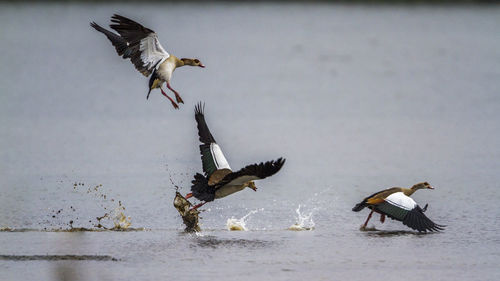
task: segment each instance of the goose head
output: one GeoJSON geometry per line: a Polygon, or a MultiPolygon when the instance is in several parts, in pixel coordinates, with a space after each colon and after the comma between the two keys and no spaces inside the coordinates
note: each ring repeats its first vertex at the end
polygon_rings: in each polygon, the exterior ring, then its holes
{"type": "Polygon", "coordinates": [[[420,182],[422,183],[418,183],[414,185],[413,185],[411,189],[415,190],[422,189],[434,189],[434,187],[433,187],[427,182],[420,182]]]}
{"type": "Polygon", "coordinates": [[[196,66],[200,67],[205,68],[205,65],[198,59],[187,58],[183,58],[180,60],[184,62],[184,65],[196,66]]]}
{"type": "Polygon", "coordinates": [[[254,182],[255,181],[251,181],[247,183],[247,187],[251,188],[252,190],[257,191],[257,188],[254,182]]]}

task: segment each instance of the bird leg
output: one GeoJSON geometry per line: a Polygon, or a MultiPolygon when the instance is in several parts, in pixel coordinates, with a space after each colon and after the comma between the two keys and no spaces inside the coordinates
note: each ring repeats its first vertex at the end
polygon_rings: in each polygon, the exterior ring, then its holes
{"type": "Polygon", "coordinates": [[[164,89],[160,88],[162,94],[170,100],[174,108],[176,109],[180,108],[178,106],[173,99],[168,96],[163,90],[164,89]]]}
{"type": "Polygon", "coordinates": [[[172,88],[171,87],[168,81],[167,84],[166,82],[168,88],[175,94],[176,99],[178,103],[184,103],[182,99],[178,93],[172,88]]]}
{"type": "Polygon", "coordinates": [[[380,218],[380,222],[383,223],[385,222],[385,214],[381,214],[380,218]]]}
{"type": "Polygon", "coordinates": [[[188,199],[192,197],[194,195],[191,193],[187,193],[189,194],[186,194],[185,198],[188,199]]]}
{"type": "Polygon", "coordinates": [[[205,202],[198,204],[192,207],[190,210],[195,210],[200,207],[207,203],[208,202],[205,202]]]}
{"type": "Polygon", "coordinates": [[[374,211],[375,210],[371,210],[371,211],[362,227],[362,229],[366,228],[367,224],[371,217],[374,211]]]}

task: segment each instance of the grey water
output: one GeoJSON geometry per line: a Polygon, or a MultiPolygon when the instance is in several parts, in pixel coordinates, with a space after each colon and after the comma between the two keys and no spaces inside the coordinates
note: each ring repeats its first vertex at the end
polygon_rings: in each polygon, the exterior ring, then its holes
{"type": "Polygon", "coordinates": [[[89,4],[1,4],[0,13],[0,280],[363,280],[500,280],[500,36],[500,6],[396,6],[269,4],[89,4]],[[187,194],[193,174],[202,171],[193,111],[197,101],[204,101],[207,124],[234,169],[257,162],[284,157],[288,160],[279,174],[256,183],[259,191],[246,190],[203,206],[200,235],[183,233],[183,223],[172,204],[176,189],[187,194]],[[186,102],[176,111],[156,89],[146,101],[148,79],[136,72],[131,63],[118,57],[107,39],[88,26],[92,20],[106,27],[113,12],[129,16],[157,32],[164,47],[178,57],[197,57],[206,65],[205,69],[184,67],[175,71],[172,84],[186,102]],[[448,225],[443,233],[418,234],[397,221],[388,220],[382,225],[375,215],[369,225],[379,231],[359,231],[369,211],[354,213],[350,208],[370,193],[393,186],[408,186],[427,180],[436,190],[420,190],[412,196],[420,205],[430,204],[426,215],[436,223],[448,225]],[[312,214],[313,231],[291,231],[287,229],[298,221],[298,206],[303,215],[312,214]],[[248,231],[228,231],[226,224],[229,218],[240,218],[252,212],[245,220],[248,231]]]}

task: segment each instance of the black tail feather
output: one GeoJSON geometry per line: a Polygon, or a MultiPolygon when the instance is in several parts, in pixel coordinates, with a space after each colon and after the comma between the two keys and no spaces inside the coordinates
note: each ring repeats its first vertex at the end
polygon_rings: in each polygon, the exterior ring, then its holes
{"type": "Polygon", "coordinates": [[[149,82],[148,86],[149,84],[149,90],[147,95],[147,99],[148,99],[153,86],[154,82],[157,78],[156,70],[154,70],[150,78],[149,82]]]}
{"type": "Polygon", "coordinates": [[[365,208],[366,207],[366,203],[364,200],[363,202],[356,204],[352,209],[352,211],[357,212],[358,212],[365,208]]]}
{"type": "Polygon", "coordinates": [[[204,176],[198,173],[196,173],[194,177],[194,180],[192,180],[192,184],[191,189],[193,196],[199,200],[207,202],[213,201],[215,198],[215,190],[214,188],[209,186],[208,183],[208,179],[204,176]]]}

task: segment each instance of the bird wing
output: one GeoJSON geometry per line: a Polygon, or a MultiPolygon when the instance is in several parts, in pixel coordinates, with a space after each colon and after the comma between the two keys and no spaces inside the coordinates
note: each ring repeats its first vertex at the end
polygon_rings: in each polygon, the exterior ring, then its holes
{"type": "Polygon", "coordinates": [[[218,186],[231,185],[241,185],[252,180],[259,180],[273,175],[278,172],[285,163],[285,159],[279,158],[276,160],[268,161],[264,163],[256,164],[249,165],[243,168],[236,172],[226,175],[218,185],[218,186]]]}
{"type": "Polygon", "coordinates": [[[111,42],[112,44],[115,48],[119,56],[122,56],[125,60],[125,58],[129,58],[131,54],[131,51],[126,40],[117,34],[105,29],[94,22],[93,22],[89,24],[98,31],[103,33],[111,42]]]}
{"type": "Polygon", "coordinates": [[[119,33],[122,38],[128,43],[128,48],[130,52],[130,58],[136,69],[147,77],[152,73],[155,67],[157,67],[170,56],[161,45],[157,35],[153,30],[149,29],[134,21],[125,17],[116,14],[111,17],[111,23],[110,27],[119,33]]]}
{"type": "Polygon", "coordinates": [[[442,231],[444,226],[436,224],[429,219],[423,212],[422,208],[411,198],[407,196],[402,192],[396,192],[385,198],[384,202],[375,206],[376,210],[388,216],[393,219],[398,220],[403,222],[403,224],[411,228],[420,232],[433,231],[442,231]]]}
{"type": "Polygon", "coordinates": [[[203,170],[205,174],[208,178],[217,171],[223,170],[224,177],[229,172],[231,172],[231,168],[220,147],[215,141],[205,121],[204,114],[204,106],[200,101],[195,107],[195,119],[197,123],[198,133],[200,142],[203,142],[200,146],[200,150],[203,170]]]}

